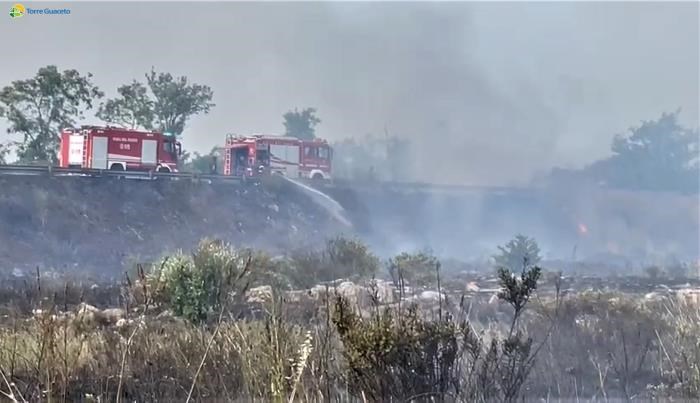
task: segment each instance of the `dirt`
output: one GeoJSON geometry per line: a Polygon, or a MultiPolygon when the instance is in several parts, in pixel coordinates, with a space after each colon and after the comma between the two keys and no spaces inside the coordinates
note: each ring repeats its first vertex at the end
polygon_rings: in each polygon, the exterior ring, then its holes
{"type": "Polygon", "coordinates": [[[196,183],[189,180],[150,181],[122,179],[74,177],[0,177],[0,271],[47,269],[60,270],[69,268],[102,273],[120,273],[125,267],[141,262],[147,262],[179,249],[190,251],[203,236],[219,238],[240,246],[262,248],[272,251],[316,245],[343,228],[303,194],[289,187],[278,184],[272,188],[268,185],[218,184],[196,183]]]}

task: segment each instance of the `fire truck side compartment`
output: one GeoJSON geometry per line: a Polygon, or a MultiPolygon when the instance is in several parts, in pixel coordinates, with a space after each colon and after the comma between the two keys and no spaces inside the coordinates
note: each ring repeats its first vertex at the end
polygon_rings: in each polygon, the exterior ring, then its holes
{"type": "Polygon", "coordinates": [[[143,139],[142,142],[141,159],[141,163],[145,165],[157,165],[157,154],[158,148],[156,140],[147,140],[143,139]]]}
{"type": "Polygon", "coordinates": [[[107,169],[107,163],[108,139],[107,137],[93,136],[92,141],[92,162],[91,167],[94,169],[107,169]]]}

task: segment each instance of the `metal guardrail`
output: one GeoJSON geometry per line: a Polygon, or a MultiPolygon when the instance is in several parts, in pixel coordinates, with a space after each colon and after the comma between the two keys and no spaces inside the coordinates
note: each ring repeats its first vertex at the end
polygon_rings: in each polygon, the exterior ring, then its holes
{"type": "Polygon", "coordinates": [[[124,171],[74,168],[65,168],[50,166],[16,165],[0,165],[0,175],[28,175],[37,176],[41,175],[54,176],[73,176],[96,177],[109,177],[137,179],[147,179],[151,180],[161,178],[170,178],[217,181],[232,182],[241,182],[241,178],[229,176],[191,173],[182,173],[142,171],[124,171]]]}
{"type": "MultiPolygon", "coordinates": [[[[107,177],[152,180],[160,178],[179,179],[187,179],[195,181],[204,181],[230,183],[243,183],[242,177],[209,174],[152,172],[138,171],[121,171],[73,168],[65,168],[42,165],[0,165],[0,175],[29,175],[107,177]]],[[[371,190],[376,189],[405,192],[429,192],[452,193],[487,192],[496,193],[530,192],[533,188],[496,187],[418,183],[382,181],[355,181],[340,179],[335,179],[328,182],[319,182],[307,179],[300,182],[320,188],[346,188],[371,190]]]]}

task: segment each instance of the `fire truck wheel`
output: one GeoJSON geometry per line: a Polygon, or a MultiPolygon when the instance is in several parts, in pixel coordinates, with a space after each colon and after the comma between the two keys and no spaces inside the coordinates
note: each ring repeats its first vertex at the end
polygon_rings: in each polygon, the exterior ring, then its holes
{"type": "Polygon", "coordinates": [[[170,169],[166,167],[162,167],[162,166],[157,169],[157,172],[164,173],[170,173],[170,169]]]}
{"type": "Polygon", "coordinates": [[[318,173],[315,173],[312,177],[313,180],[318,181],[322,180],[324,179],[322,174],[318,173]]]}
{"type": "MultiPolygon", "coordinates": [[[[124,170],[124,166],[118,163],[114,163],[116,164],[112,164],[109,169],[111,171],[119,171],[123,172],[124,170]]],[[[116,176],[116,179],[125,179],[125,176],[124,176],[118,175],[120,176],[116,176]]]]}

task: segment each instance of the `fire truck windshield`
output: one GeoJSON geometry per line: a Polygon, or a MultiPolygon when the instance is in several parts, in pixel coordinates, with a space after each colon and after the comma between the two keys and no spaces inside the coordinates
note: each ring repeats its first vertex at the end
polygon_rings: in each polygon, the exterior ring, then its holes
{"type": "Polygon", "coordinates": [[[171,155],[176,156],[181,154],[181,147],[179,142],[176,142],[171,140],[167,140],[163,142],[163,150],[171,155]]]}
{"type": "Polygon", "coordinates": [[[326,160],[329,159],[329,148],[325,146],[304,146],[304,155],[309,158],[322,159],[326,160]]]}
{"type": "Polygon", "coordinates": [[[324,147],[319,147],[318,150],[318,158],[321,159],[328,159],[329,157],[329,153],[328,148],[324,147]]]}

